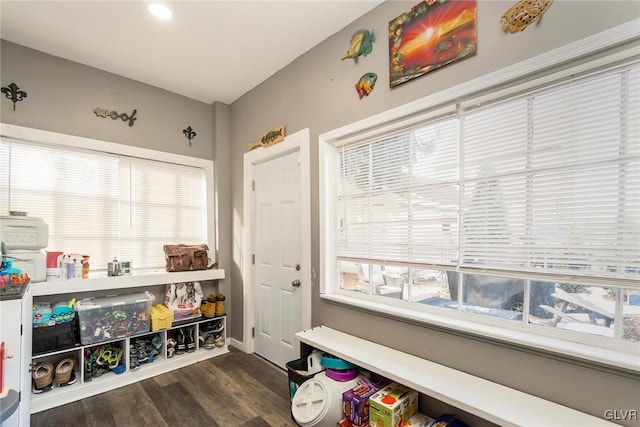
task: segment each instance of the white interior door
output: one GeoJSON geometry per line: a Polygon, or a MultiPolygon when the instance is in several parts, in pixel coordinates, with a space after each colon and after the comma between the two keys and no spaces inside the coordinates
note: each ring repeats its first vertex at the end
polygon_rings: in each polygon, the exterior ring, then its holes
{"type": "Polygon", "coordinates": [[[255,353],[285,369],[286,362],[299,358],[299,343],[295,338],[294,334],[302,329],[301,320],[301,244],[300,175],[299,152],[293,152],[256,165],[255,170],[255,269],[254,294],[255,344],[255,353]]]}

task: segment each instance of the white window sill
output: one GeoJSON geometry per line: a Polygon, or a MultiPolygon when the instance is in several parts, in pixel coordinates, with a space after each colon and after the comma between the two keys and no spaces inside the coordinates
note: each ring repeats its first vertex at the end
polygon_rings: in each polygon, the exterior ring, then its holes
{"type": "Polygon", "coordinates": [[[603,348],[525,332],[526,331],[514,330],[443,316],[406,309],[389,304],[365,300],[344,295],[328,294],[321,294],[321,298],[327,301],[370,311],[374,313],[393,317],[404,321],[453,330],[468,335],[499,341],[513,346],[536,350],[542,355],[551,353],[569,358],[573,360],[577,359],[602,367],[611,367],[629,371],[636,373],[640,372],[640,352],[626,352],[603,348]]]}

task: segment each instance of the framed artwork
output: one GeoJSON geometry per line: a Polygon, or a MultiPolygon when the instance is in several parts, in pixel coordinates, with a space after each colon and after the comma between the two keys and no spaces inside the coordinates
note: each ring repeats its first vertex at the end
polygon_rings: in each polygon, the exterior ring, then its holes
{"type": "Polygon", "coordinates": [[[475,54],[477,46],[477,32],[476,28],[477,8],[477,0],[424,0],[409,10],[389,22],[389,31],[390,88],[396,86],[460,59],[475,54]]]}

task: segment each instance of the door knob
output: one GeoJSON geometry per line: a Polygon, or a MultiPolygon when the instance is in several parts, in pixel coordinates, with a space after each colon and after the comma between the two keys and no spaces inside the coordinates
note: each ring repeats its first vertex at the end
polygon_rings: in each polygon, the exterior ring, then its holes
{"type": "Polygon", "coordinates": [[[291,285],[294,287],[300,287],[301,283],[299,279],[297,279],[293,281],[292,280],[291,285]]]}

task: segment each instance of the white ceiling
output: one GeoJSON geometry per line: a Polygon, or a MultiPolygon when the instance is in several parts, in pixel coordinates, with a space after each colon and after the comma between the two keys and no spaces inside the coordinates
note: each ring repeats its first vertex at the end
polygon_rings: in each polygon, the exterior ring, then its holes
{"type": "Polygon", "coordinates": [[[14,1],[0,0],[0,32],[2,39],[149,84],[210,104],[216,101],[230,104],[304,53],[381,3],[381,0],[340,1],[336,0],[307,1],[303,0],[275,1],[164,1],[173,10],[173,19],[162,22],[148,13],[146,1],[32,1],[28,0],[14,1]]]}

